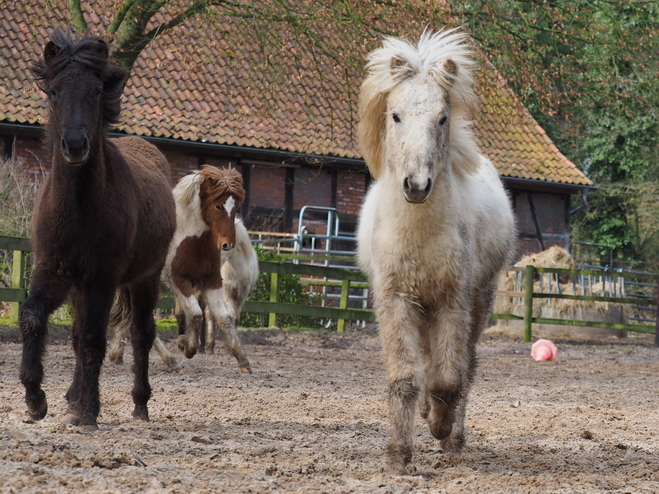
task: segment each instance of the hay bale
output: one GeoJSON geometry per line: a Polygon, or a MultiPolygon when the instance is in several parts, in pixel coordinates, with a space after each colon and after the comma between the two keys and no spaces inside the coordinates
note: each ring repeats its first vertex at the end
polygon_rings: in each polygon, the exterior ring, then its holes
{"type": "Polygon", "coordinates": [[[524,267],[528,265],[532,265],[536,267],[554,268],[561,269],[577,269],[578,267],[577,263],[565,249],[557,246],[553,246],[548,249],[539,253],[525,256],[517,263],[516,262],[515,267],[524,267]]]}

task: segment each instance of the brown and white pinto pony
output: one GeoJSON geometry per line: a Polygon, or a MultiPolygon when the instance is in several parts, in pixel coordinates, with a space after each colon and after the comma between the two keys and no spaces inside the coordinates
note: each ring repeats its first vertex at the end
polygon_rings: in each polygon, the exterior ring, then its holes
{"type": "Polygon", "coordinates": [[[147,404],[152,392],[148,381],[148,359],[155,333],[153,311],[158,300],[160,275],[175,228],[175,209],[171,189],[170,168],[164,156],[152,145],[137,137],[106,138],[106,130],[119,119],[121,97],[126,70],[108,61],[108,45],[99,37],[86,37],[77,41],[57,30],[45,46],[43,59],[36,62],[32,70],[49,100],[48,142],[52,155],[52,169],[41,189],[34,217],[32,237],[36,264],[28,297],[21,308],[20,319],[23,347],[20,377],[26,391],[25,397],[29,415],[34,420],[41,420],[47,413],[46,395],[41,388],[48,316],[70,296],[74,311],[72,339],[76,359],[72,383],[65,396],[69,410],[68,422],[84,430],[95,430],[100,409],[99,377],[106,350],[106,333],[110,309],[118,289],[133,307],[130,325],[134,359],[133,418],[149,420],[147,404]]]}
{"type": "MultiPolygon", "coordinates": [[[[221,274],[225,301],[231,315],[238,324],[244,302],[258,279],[259,273],[258,258],[242,220],[235,218],[236,236],[236,246],[228,251],[222,253],[221,260],[221,274]]],[[[120,313],[115,313],[111,321],[114,332],[108,355],[110,361],[118,364],[123,362],[124,345],[123,340],[127,333],[129,328],[126,317],[120,313]]],[[[215,342],[214,321],[209,309],[205,305],[202,298],[199,302],[204,308],[204,320],[205,334],[201,334],[199,351],[213,353],[215,342]]],[[[154,347],[167,367],[168,371],[176,371],[182,369],[176,356],[170,352],[157,335],[154,342],[154,347]]],[[[176,311],[179,324],[179,334],[185,334],[185,317],[177,303],[176,311]]]]}
{"type": "Polygon", "coordinates": [[[236,247],[236,233],[235,222],[236,214],[245,197],[241,173],[233,169],[221,169],[204,164],[200,170],[181,179],[173,190],[176,206],[177,228],[168,253],[163,274],[165,282],[173,292],[182,315],[185,319],[185,333],[178,337],[177,344],[187,358],[191,358],[198,352],[203,324],[203,310],[199,302],[200,297],[222,335],[227,349],[235,357],[242,372],[251,372],[251,368],[238,336],[235,316],[227,306],[224,294],[224,287],[221,272],[222,256],[236,247]]]}
{"type": "Polygon", "coordinates": [[[388,466],[396,474],[405,474],[413,452],[414,416],[420,394],[420,413],[427,421],[430,431],[446,451],[459,451],[464,443],[464,416],[469,389],[475,373],[476,345],[491,309],[497,279],[515,248],[514,218],[507,195],[492,163],[481,154],[469,126],[476,97],[473,88],[471,53],[464,34],[454,31],[424,32],[417,46],[391,37],[368,56],[367,74],[360,91],[358,139],[374,182],[368,192],[360,214],[358,234],[358,261],[370,280],[386,362],[391,433],[388,448],[388,466]]]}

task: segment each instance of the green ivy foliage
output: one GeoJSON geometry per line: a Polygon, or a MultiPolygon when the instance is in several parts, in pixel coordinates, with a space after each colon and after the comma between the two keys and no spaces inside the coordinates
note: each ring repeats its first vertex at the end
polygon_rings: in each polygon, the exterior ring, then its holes
{"type": "Polygon", "coordinates": [[[485,53],[561,151],[590,177],[598,188],[589,194],[587,212],[572,218],[572,239],[581,241],[607,245],[613,248],[615,267],[657,269],[659,265],[659,226],[653,219],[659,215],[659,145],[659,3],[617,0],[506,0],[493,2],[486,0],[448,0],[453,12],[471,31],[485,53]]]}

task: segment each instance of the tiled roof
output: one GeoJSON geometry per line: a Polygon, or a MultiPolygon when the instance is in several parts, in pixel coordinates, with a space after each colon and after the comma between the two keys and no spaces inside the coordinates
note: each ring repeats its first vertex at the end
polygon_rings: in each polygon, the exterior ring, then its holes
{"type": "MultiPolygon", "coordinates": [[[[315,58],[280,25],[275,26],[283,41],[277,46],[246,42],[237,32],[245,26],[238,20],[222,17],[214,23],[190,20],[151,42],[137,60],[125,89],[122,118],[119,129],[131,134],[348,158],[361,158],[355,138],[357,93],[363,74],[363,61],[368,51],[376,46],[377,36],[356,29],[353,38],[335,35],[330,28],[324,41],[348,59],[361,61],[359,69],[316,54],[315,58]]],[[[504,176],[577,185],[591,185],[590,180],[562,155],[489,64],[482,63],[477,76],[477,90],[481,97],[481,112],[475,119],[475,131],[481,148],[504,176]]],[[[31,80],[27,67],[40,53],[51,29],[68,16],[65,0],[8,0],[0,4],[0,122],[43,124],[47,115],[45,99],[31,80]]],[[[427,22],[422,19],[399,20],[401,31],[391,26],[389,31],[415,40],[427,22]]],[[[91,27],[107,21],[100,10],[87,6],[86,18],[91,27]]],[[[384,23],[382,12],[372,16],[375,25],[384,23]]]]}

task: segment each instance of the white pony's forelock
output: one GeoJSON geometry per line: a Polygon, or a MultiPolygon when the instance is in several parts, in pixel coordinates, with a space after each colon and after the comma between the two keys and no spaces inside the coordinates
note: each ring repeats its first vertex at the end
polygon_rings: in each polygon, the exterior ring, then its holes
{"type": "Polygon", "coordinates": [[[366,65],[367,75],[360,89],[358,140],[364,158],[373,177],[377,180],[383,169],[383,157],[386,103],[389,93],[407,78],[420,74],[430,74],[448,94],[451,102],[451,156],[454,170],[461,174],[474,172],[480,164],[480,154],[471,131],[471,111],[477,99],[473,89],[473,53],[467,43],[468,35],[455,29],[444,29],[434,33],[428,29],[423,32],[416,47],[406,40],[390,37],[384,39],[381,47],[374,50],[369,54],[366,65]],[[444,63],[450,59],[457,68],[456,75],[450,72],[444,63]]]}

